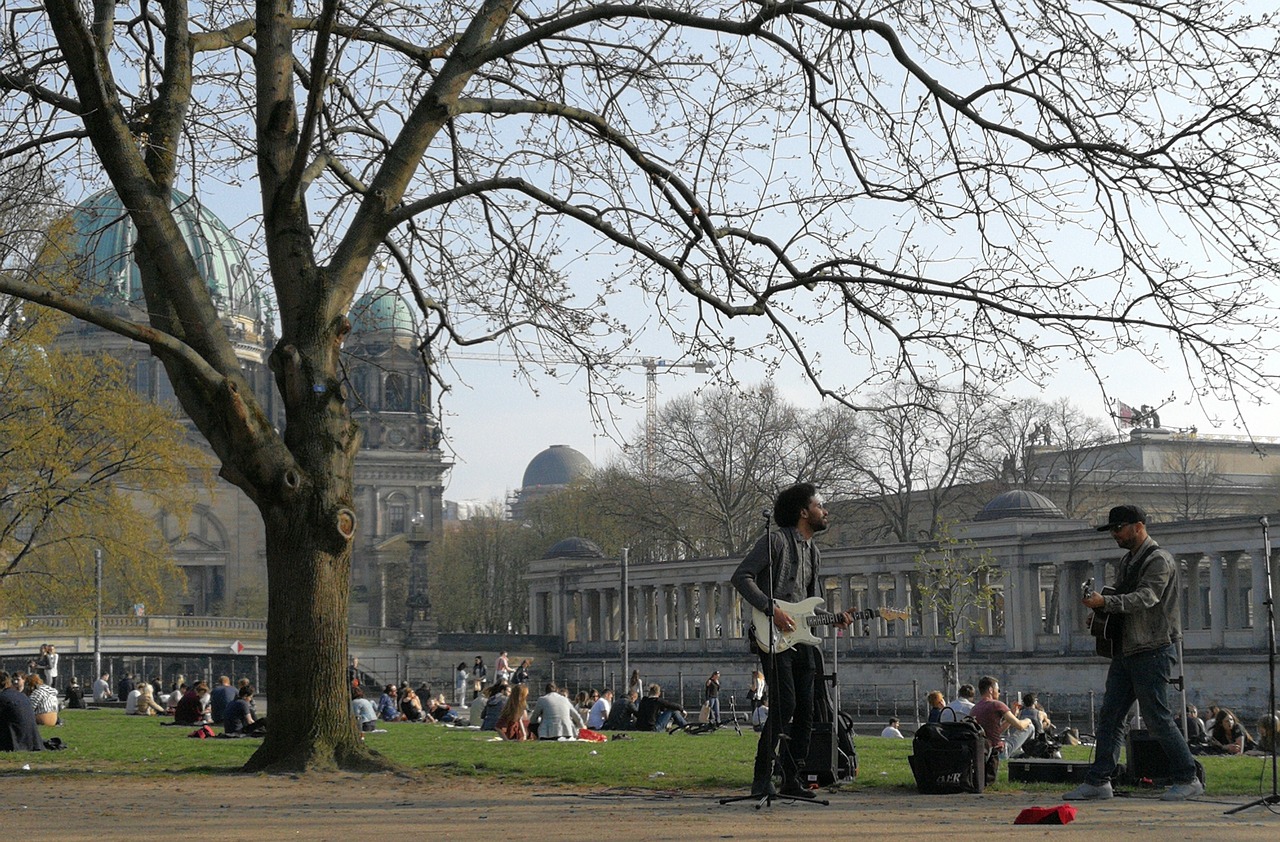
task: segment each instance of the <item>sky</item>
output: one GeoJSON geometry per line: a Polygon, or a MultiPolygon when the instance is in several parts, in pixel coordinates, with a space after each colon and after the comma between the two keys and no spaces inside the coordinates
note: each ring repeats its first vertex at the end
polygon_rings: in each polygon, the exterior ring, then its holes
{"type": "MultiPolygon", "coordinates": [[[[619,383],[636,397],[630,404],[611,404],[616,417],[607,428],[596,423],[586,396],[583,376],[569,372],[564,383],[541,377],[533,387],[514,377],[511,366],[488,361],[457,359],[447,376],[454,388],[443,400],[442,422],[451,458],[455,461],[445,492],[446,499],[486,501],[503,498],[519,486],[528,461],[549,446],[559,444],[573,447],[599,465],[616,453],[620,437],[637,435],[644,422],[645,373],[637,366],[618,375],[619,383]]],[[[1131,353],[1117,358],[1098,360],[1100,374],[1106,381],[1106,395],[1084,365],[1068,358],[1060,362],[1057,375],[1045,383],[1019,383],[1011,388],[1010,395],[1051,399],[1066,396],[1089,415],[1105,418],[1110,410],[1106,397],[1118,398],[1135,407],[1147,404],[1161,407],[1163,426],[1181,428],[1195,426],[1203,433],[1240,434],[1232,408],[1213,404],[1205,408],[1192,403],[1193,391],[1178,375],[1176,360],[1165,370],[1131,353]],[[1172,392],[1175,401],[1162,407],[1172,392]]],[[[874,236],[908,241],[942,257],[953,249],[950,228],[923,242],[924,233],[903,226],[902,221],[877,217],[871,226],[874,236]]],[[[253,196],[252,188],[222,192],[208,182],[200,185],[201,198],[233,228],[246,216],[245,199],[253,196]]],[[[817,406],[819,398],[794,364],[777,372],[773,379],[790,401],[806,407],[817,406]]],[[[658,375],[659,401],[685,394],[716,379],[686,371],[658,375]]],[[[635,356],[673,357],[679,351],[656,329],[634,339],[635,356]]],[[[1243,408],[1254,436],[1280,436],[1280,419],[1272,408],[1243,408]]],[[[843,360],[832,350],[827,375],[850,384],[860,382],[857,358],[843,360]]],[[[1080,260],[1096,260],[1093,242],[1063,243],[1069,266],[1080,260]]],[[[734,377],[744,384],[759,383],[767,374],[762,368],[735,364],[734,377]]],[[[807,155],[794,154],[781,160],[808,163],[807,155]]],[[[808,137],[800,139],[797,153],[804,152],[808,137]]],[[[247,239],[252,233],[242,228],[236,232],[247,239]]],[[[1189,255],[1188,260],[1202,260],[1204,255],[1189,255]]],[[[637,321],[646,323],[643,311],[637,321]]]]}
{"type": "MultiPolygon", "coordinates": [[[[500,500],[519,487],[526,465],[541,451],[556,443],[573,447],[599,466],[619,449],[594,423],[580,381],[561,384],[541,380],[537,396],[526,385],[513,381],[510,367],[491,362],[459,361],[457,370],[471,380],[471,388],[459,386],[445,400],[445,431],[455,464],[446,483],[446,500],[500,500]]],[[[1163,404],[1173,390],[1177,399],[1160,409],[1161,425],[1168,428],[1197,427],[1199,434],[1244,435],[1246,430],[1238,424],[1218,423],[1231,418],[1228,406],[1211,403],[1215,418],[1190,401],[1191,390],[1177,385],[1177,376],[1117,358],[1102,362],[1110,393],[1132,406],[1163,404]],[[1136,384],[1123,392],[1121,383],[1136,384]]],[[[1086,372],[1066,366],[1043,390],[1027,384],[1013,393],[1020,397],[1040,397],[1050,401],[1065,395],[1087,414],[1104,419],[1110,410],[1097,384],[1086,372]]],[[[713,379],[692,373],[659,374],[658,403],[693,391],[713,379]]],[[[1247,408],[1248,432],[1256,437],[1271,438],[1280,444],[1280,414],[1272,407],[1247,408]]],[[[794,372],[785,373],[774,381],[792,403],[808,407],[819,406],[820,400],[810,385],[796,380],[794,372]]],[[[642,399],[633,406],[620,408],[618,428],[629,434],[641,431],[645,414],[642,399]]],[[[624,384],[643,399],[645,384],[643,370],[624,375],[624,384]]]]}

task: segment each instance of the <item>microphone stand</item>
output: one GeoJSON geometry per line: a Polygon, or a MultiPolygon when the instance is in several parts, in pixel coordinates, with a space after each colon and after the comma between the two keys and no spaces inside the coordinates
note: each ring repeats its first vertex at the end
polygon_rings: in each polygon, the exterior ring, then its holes
{"type": "Polygon", "coordinates": [[[1270,794],[1225,812],[1229,815],[1260,805],[1270,807],[1280,804],[1280,791],[1278,787],[1277,764],[1277,749],[1280,742],[1280,729],[1276,728],[1275,716],[1277,711],[1276,692],[1276,671],[1277,649],[1273,578],[1268,518],[1264,516],[1259,519],[1259,523],[1262,527],[1267,590],[1263,604],[1266,608],[1266,618],[1268,634],[1269,704],[1266,716],[1271,721],[1272,727],[1270,754],[1272,788],[1270,794]]]}
{"type": "MultiPolygon", "coordinates": [[[[762,512],[763,522],[763,534],[768,554],[766,593],[769,603],[765,613],[766,617],[768,641],[766,670],[768,686],[776,693],[778,669],[775,646],[777,636],[774,621],[774,580],[776,561],[773,556],[770,525],[771,512],[765,508],[762,512]]],[[[772,805],[774,800],[785,799],[794,803],[828,806],[830,801],[822,799],[805,799],[795,798],[776,792],[772,786],[767,786],[764,796],[749,795],[724,798],[719,800],[720,805],[744,801],[755,801],[756,810],[772,805]]],[[[780,742],[786,737],[782,732],[781,724],[776,722],[771,711],[766,720],[761,736],[765,743],[771,782],[777,761],[780,742]]]]}

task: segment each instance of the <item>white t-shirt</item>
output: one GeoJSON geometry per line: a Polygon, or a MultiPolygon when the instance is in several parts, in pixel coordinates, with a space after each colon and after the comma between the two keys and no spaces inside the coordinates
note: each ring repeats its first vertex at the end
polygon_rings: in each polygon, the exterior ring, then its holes
{"type": "Polygon", "coordinates": [[[586,727],[593,730],[597,730],[604,727],[604,723],[608,717],[611,709],[611,703],[605,698],[601,696],[592,706],[588,714],[586,727]]]}
{"type": "Polygon", "coordinates": [[[128,695],[125,706],[125,714],[133,714],[137,712],[137,705],[138,699],[141,694],[140,690],[134,689],[128,695]]]}
{"type": "Polygon", "coordinates": [[[94,700],[99,702],[108,700],[110,697],[110,687],[107,681],[99,677],[93,684],[92,691],[94,700]]]}
{"type": "Polygon", "coordinates": [[[905,738],[899,729],[891,725],[884,728],[880,737],[900,739],[905,738]]]}
{"type": "MultiPolygon", "coordinates": [[[[970,715],[975,703],[972,701],[962,698],[957,698],[948,704],[947,708],[955,712],[955,719],[961,719],[970,715]]],[[[947,716],[943,716],[944,721],[950,720],[953,717],[947,716]]]]}

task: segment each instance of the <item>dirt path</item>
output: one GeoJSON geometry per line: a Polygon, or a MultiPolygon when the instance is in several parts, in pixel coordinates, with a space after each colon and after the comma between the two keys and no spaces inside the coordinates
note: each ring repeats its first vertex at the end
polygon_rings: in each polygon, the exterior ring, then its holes
{"type": "Polygon", "coordinates": [[[376,833],[381,838],[447,839],[627,840],[884,838],[889,839],[964,839],[1002,829],[1030,839],[1055,834],[1091,839],[1156,838],[1171,840],[1268,840],[1280,839],[1280,818],[1259,807],[1228,817],[1223,811],[1249,799],[1205,800],[1170,805],[1146,798],[1123,798],[1083,806],[1071,827],[1013,827],[1013,819],[1025,805],[1056,803],[1044,794],[992,794],[980,796],[920,796],[897,792],[841,792],[832,794],[829,807],[802,806],[781,802],[759,812],[747,803],[720,806],[715,796],[589,791],[515,783],[497,784],[465,780],[425,781],[396,776],[329,775],[305,778],[250,776],[109,779],[92,777],[58,778],[31,774],[0,777],[0,824],[11,838],[45,838],[90,832],[97,838],[171,838],[174,833],[202,838],[347,840],[376,833]]]}

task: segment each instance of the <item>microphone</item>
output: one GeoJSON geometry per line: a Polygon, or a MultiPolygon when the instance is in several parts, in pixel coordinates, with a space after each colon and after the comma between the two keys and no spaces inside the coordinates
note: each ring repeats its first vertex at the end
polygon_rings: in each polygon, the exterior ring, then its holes
{"type": "Polygon", "coordinates": [[[1259,518],[1259,524],[1266,529],[1269,525],[1268,516],[1263,516],[1259,518]]]}
{"type": "MultiPolygon", "coordinates": [[[[765,520],[769,520],[771,517],[771,511],[769,508],[765,508],[760,511],[762,516],[765,520]]],[[[1265,517],[1263,520],[1265,521],[1265,517]]]]}

